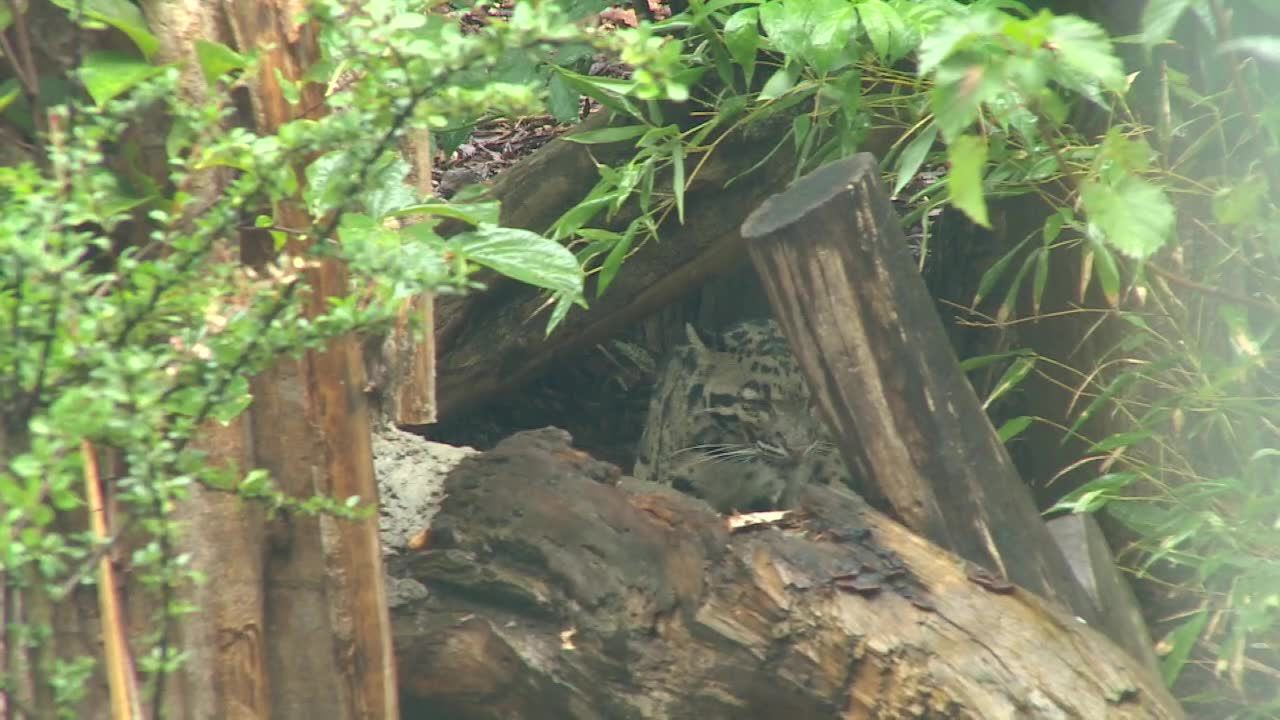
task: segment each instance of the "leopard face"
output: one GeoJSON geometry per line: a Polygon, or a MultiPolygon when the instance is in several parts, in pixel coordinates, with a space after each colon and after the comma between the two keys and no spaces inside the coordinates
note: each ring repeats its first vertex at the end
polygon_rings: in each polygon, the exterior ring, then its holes
{"type": "Polygon", "coordinates": [[[847,474],[824,426],[814,412],[801,372],[776,324],[771,321],[749,321],[732,328],[711,348],[689,328],[690,344],[676,349],[657,382],[634,472],[635,477],[668,484],[702,498],[722,512],[769,509],[791,505],[795,491],[804,483],[844,480],[847,474]]]}

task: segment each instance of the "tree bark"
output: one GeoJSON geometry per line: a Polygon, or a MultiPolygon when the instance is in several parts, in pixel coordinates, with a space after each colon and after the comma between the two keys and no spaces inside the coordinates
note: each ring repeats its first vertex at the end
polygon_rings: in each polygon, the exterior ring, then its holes
{"type": "Polygon", "coordinates": [[[476,718],[790,718],[944,717],[951,718],[1179,718],[1182,713],[1157,680],[1091,628],[1017,587],[992,585],[966,571],[961,560],[904,530],[848,493],[810,486],[788,522],[734,532],[702,502],[661,486],[619,477],[618,469],[572,449],[567,433],[552,428],[515,435],[490,452],[463,460],[446,479],[446,497],[423,550],[394,560],[392,574],[411,577],[427,586],[423,598],[400,608],[394,618],[406,718],[469,720],[476,718]]]}
{"type": "Polygon", "coordinates": [[[823,167],[767,201],[744,223],[743,231],[773,307],[826,421],[835,432],[843,456],[869,495],[920,535],[1046,598],[1054,599],[1092,623],[1098,616],[1042,522],[1027,487],[1020,480],[957,361],[927,291],[912,262],[897,217],[880,182],[876,158],[865,153],[823,167]]]}

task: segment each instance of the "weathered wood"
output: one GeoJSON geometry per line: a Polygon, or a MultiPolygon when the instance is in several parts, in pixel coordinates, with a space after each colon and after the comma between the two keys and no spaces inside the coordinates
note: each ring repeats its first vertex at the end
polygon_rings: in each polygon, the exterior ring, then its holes
{"type": "MultiPolygon", "coordinates": [[[[268,673],[273,719],[310,717],[378,719],[398,717],[396,686],[376,518],[346,522],[329,517],[312,518],[278,517],[269,526],[271,548],[264,568],[268,673]]],[[[344,336],[299,361],[285,360],[253,382],[254,451],[259,464],[271,470],[281,489],[303,499],[317,494],[377,502],[372,462],[369,407],[364,394],[365,373],[360,350],[354,338],[344,336]]],[[[296,106],[285,98],[279,79],[300,79],[319,59],[314,26],[297,23],[292,6],[232,0],[225,7],[239,50],[260,52],[261,69],[252,93],[255,122],[260,132],[272,132],[285,123],[324,106],[319,86],[305,83],[296,106]]],[[[306,311],[311,317],[326,311],[329,297],[348,292],[346,268],[337,260],[325,259],[304,271],[308,290],[306,311]]],[[[276,221],[288,227],[306,227],[310,220],[300,205],[282,204],[276,221]]],[[[270,253],[269,239],[258,252],[270,253]]]]}
{"type": "Polygon", "coordinates": [[[822,718],[927,717],[966,718],[1179,718],[1181,711],[1160,685],[1098,633],[1021,589],[976,581],[957,558],[912,534],[846,492],[810,486],[802,498],[803,511],[787,528],[765,527],[733,534],[704,503],[668,488],[618,477],[617,469],[573,449],[566,433],[550,428],[513,436],[491,452],[464,459],[446,478],[446,498],[432,525],[426,549],[391,561],[392,575],[419,580],[427,590],[393,614],[406,715],[417,718],[492,719],[822,718]]]}
{"type": "Polygon", "coordinates": [[[874,501],[881,498],[892,514],[926,538],[1047,598],[1055,599],[1090,622],[1098,616],[1047,531],[1034,504],[960,368],[927,291],[912,262],[897,216],[880,184],[878,162],[866,153],[819,168],[761,206],[742,228],[776,316],[790,342],[823,415],[836,434],[842,453],[874,501]]]}

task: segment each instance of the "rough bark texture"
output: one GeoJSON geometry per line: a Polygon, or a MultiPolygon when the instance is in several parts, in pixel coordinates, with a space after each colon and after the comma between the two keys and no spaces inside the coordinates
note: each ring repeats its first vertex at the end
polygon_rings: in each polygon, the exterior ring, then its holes
{"type": "Polygon", "coordinates": [[[425,597],[400,607],[394,618],[406,718],[790,718],[1178,718],[1181,713],[1159,684],[1095,631],[1021,589],[981,583],[954,556],[913,535],[848,494],[811,486],[788,527],[769,526],[731,534],[705,504],[664,487],[620,478],[617,469],[573,449],[565,432],[547,429],[515,435],[490,452],[463,460],[446,479],[446,498],[423,550],[393,562],[393,574],[411,577],[427,586],[425,597]]]}
{"type": "MultiPolygon", "coordinates": [[[[271,546],[266,562],[267,661],[273,718],[391,718],[399,716],[376,519],[352,522],[321,518],[284,518],[275,519],[268,528],[271,546]]],[[[369,411],[364,393],[365,377],[360,350],[354,338],[341,338],[321,352],[310,352],[300,361],[285,361],[254,383],[255,452],[259,464],[270,469],[283,490],[300,497],[322,494],[342,498],[357,496],[368,502],[378,499],[372,464],[369,411]]],[[[318,58],[312,26],[295,24],[293,6],[234,0],[225,5],[240,51],[261,50],[262,68],[253,94],[255,121],[260,131],[268,132],[301,115],[301,110],[324,106],[318,86],[305,85],[296,108],[285,100],[276,75],[297,80],[318,58]]],[[[330,259],[306,271],[309,314],[323,312],[328,296],[347,292],[345,268],[330,259]]],[[[305,227],[309,219],[299,207],[281,207],[277,221],[288,227],[305,227]]]]}
{"type": "Polygon", "coordinates": [[[867,490],[905,524],[928,539],[1094,621],[1098,615],[1045,528],[1026,486],[1022,483],[958,363],[926,289],[914,267],[896,215],[880,182],[878,163],[867,153],[820,168],[764,204],[742,227],[777,318],[788,338],[824,417],[835,432],[842,453],[867,490]]]}

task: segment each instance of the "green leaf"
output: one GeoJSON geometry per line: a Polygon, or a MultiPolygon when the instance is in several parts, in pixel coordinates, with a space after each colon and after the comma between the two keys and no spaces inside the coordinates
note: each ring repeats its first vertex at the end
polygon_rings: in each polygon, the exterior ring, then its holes
{"type": "Polygon", "coordinates": [[[1017,358],[1003,374],[983,404],[983,409],[987,408],[998,399],[1021,383],[1035,366],[1037,357],[1033,356],[1022,356],[1017,358]]]}
{"type": "Polygon", "coordinates": [[[1056,78],[1069,88],[1088,95],[1093,82],[1114,92],[1123,92],[1126,84],[1124,69],[1118,57],[1114,54],[1110,40],[1104,29],[1097,24],[1073,15],[1055,16],[1050,23],[1047,41],[1053,48],[1058,62],[1053,64],[1056,78]]]}
{"type": "Polygon", "coordinates": [[[760,100],[765,101],[776,99],[794,87],[799,75],[797,70],[789,65],[778,69],[765,84],[758,96],[760,100]]]}
{"type": "Polygon", "coordinates": [[[903,19],[895,9],[883,0],[864,0],[855,6],[863,28],[869,39],[876,54],[885,65],[892,65],[902,58],[908,50],[908,32],[903,19]]]}
{"type": "Polygon", "coordinates": [[[936,125],[929,125],[910,142],[898,157],[895,170],[896,178],[892,192],[895,196],[910,182],[929,153],[937,139],[938,129],[936,125]]]}
{"type": "Polygon", "coordinates": [[[1120,274],[1119,267],[1109,248],[1095,240],[1091,240],[1091,246],[1087,252],[1092,256],[1092,271],[1098,278],[1100,286],[1109,305],[1113,307],[1117,306],[1119,302],[1120,274]]]}
{"type": "Polygon", "coordinates": [[[683,224],[684,220],[685,200],[685,161],[684,146],[682,140],[677,136],[672,139],[670,146],[672,173],[673,171],[672,188],[679,222],[683,224]]]}
{"type": "Polygon", "coordinates": [[[1255,36],[1237,37],[1221,45],[1218,50],[1220,53],[1235,52],[1253,56],[1257,58],[1275,63],[1280,63],[1280,36],[1255,36]]]}
{"type": "Polygon", "coordinates": [[[1142,16],[1142,37],[1144,46],[1149,49],[1166,41],[1170,36],[1178,20],[1184,12],[1194,4],[1203,4],[1206,0],[1148,0],[1142,16]]]}
{"type": "Polygon", "coordinates": [[[21,88],[16,78],[10,78],[0,84],[0,113],[3,113],[10,105],[15,100],[21,96],[21,88]]]}
{"type": "Polygon", "coordinates": [[[98,51],[87,55],[80,70],[80,76],[86,90],[97,105],[101,106],[110,100],[126,92],[144,81],[165,71],[165,66],[156,66],[128,55],[109,51],[98,51]]]}
{"type": "Polygon", "coordinates": [[[600,144],[618,142],[639,137],[650,131],[651,127],[644,125],[634,125],[619,127],[610,127],[594,130],[568,134],[563,136],[563,139],[572,142],[584,144],[600,144]]]}
{"type": "Polygon", "coordinates": [[[500,209],[499,203],[495,201],[468,203],[448,202],[434,200],[405,206],[389,214],[393,217],[423,215],[456,219],[474,226],[485,224],[498,224],[500,209]]]}
{"type": "Polygon", "coordinates": [[[104,23],[126,34],[146,58],[150,59],[159,48],[159,41],[149,30],[145,17],[139,7],[128,0],[50,0],[56,5],[69,11],[73,18],[77,7],[82,8],[85,18],[104,23]]]}
{"type": "Polygon", "coordinates": [[[1020,416],[1011,419],[1002,424],[997,433],[999,438],[1002,443],[1007,443],[1025,431],[1032,423],[1034,418],[1030,416],[1020,416]]]}
{"type": "Polygon", "coordinates": [[[459,234],[450,240],[447,246],[449,250],[469,260],[489,268],[518,281],[578,298],[583,292],[583,273],[574,255],[563,246],[536,233],[521,229],[485,225],[475,230],[459,234]]]}
{"type": "Polygon", "coordinates": [[[1049,259],[1050,251],[1046,245],[1036,251],[1036,262],[1033,279],[1032,306],[1034,314],[1039,314],[1041,303],[1048,278],[1049,270],[1049,259]]]}
{"type": "Polygon", "coordinates": [[[857,57],[853,34],[857,26],[856,14],[852,5],[845,0],[778,0],[759,5],[759,18],[767,36],[775,49],[783,54],[807,64],[820,74],[826,74],[847,65],[857,57]]]}
{"type": "Polygon", "coordinates": [[[601,295],[612,282],[615,276],[633,243],[637,227],[634,221],[628,228],[626,233],[614,244],[602,265],[597,284],[597,298],[601,295]]]}
{"type": "Polygon", "coordinates": [[[249,59],[231,49],[226,45],[201,39],[197,39],[195,43],[196,56],[205,80],[211,85],[215,85],[220,78],[235,70],[242,70],[248,66],[249,59]]]}
{"type": "Polygon", "coordinates": [[[1260,221],[1263,217],[1263,204],[1267,195],[1267,183],[1264,177],[1254,175],[1233,186],[1221,189],[1213,197],[1213,212],[1215,220],[1226,225],[1235,225],[1260,221]]]}
{"type": "Polygon", "coordinates": [[[1207,623],[1209,615],[1207,610],[1199,610],[1166,636],[1163,644],[1168,646],[1169,650],[1161,661],[1161,672],[1166,685],[1171,687],[1185,666],[1193,648],[1197,643],[1207,623]]]}
{"type": "Polygon", "coordinates": [[[750,83],[754,71],[760,40],[758,25],[758,8],[748,7],[735,13],[726,21],[723,29],[725,45],[734,61],[743,68],[747,83],[750,83]]]}
{"type": "Polygon", "coordinates": [[[1157,252],[1170,238],[1174,226],[1175,212],[1172,204],[1161,188],[1132,175],[1123,175],[1118,180],[1104,184],[1095,180],[1085,182],[1081,189],[1081,197],[1090,223],[1097,227],[1110,245],[1129,257],[1142,260],[1157,252]]]}
{"type": "Polygon", "coordinates": [[[1128,447],[1151,438],[1155,434],[1149,430],[1138,430],[1129,432],[1115,433],[1089,447],[1087,453],[1103,453],[1128,447]]]}
{"type": "Polygon", "coordinates": [[[1063,511],[1075,513],[1095,512],[1116,497],[1119,492],[1140,478],[1133,471],[1107,474],[1094,479],[1070,493],[1052,507],[1050,511],[1063,511]]]}
{"type": "Polygon", "coordinates": [[[947,178],[952,204],[963,212],[974,222],[983,227],[990,227],[984,195],[982,179],[987,159],[987,144],[984,138],[971,135],[962,135],[948,145],[948,158],[951,166],[947,178]]]}
{"type": "Polygon", "coordinates": [[[581,95],[569,85],[559,73],[552,75],[548,83],[548,109],[558,122],[573,122],[578,120],[579,116],[581,95]]]}
{"type": "Polygon", "coordinates": [[[1015,258],[1019,252],[1030,240],[1030,236],[1028,236],[986,270],[981,278],[972,303],[973,307],[977,306],[993,288],[998,280],[1004,275],[1005,271],[1015,258]]]}

